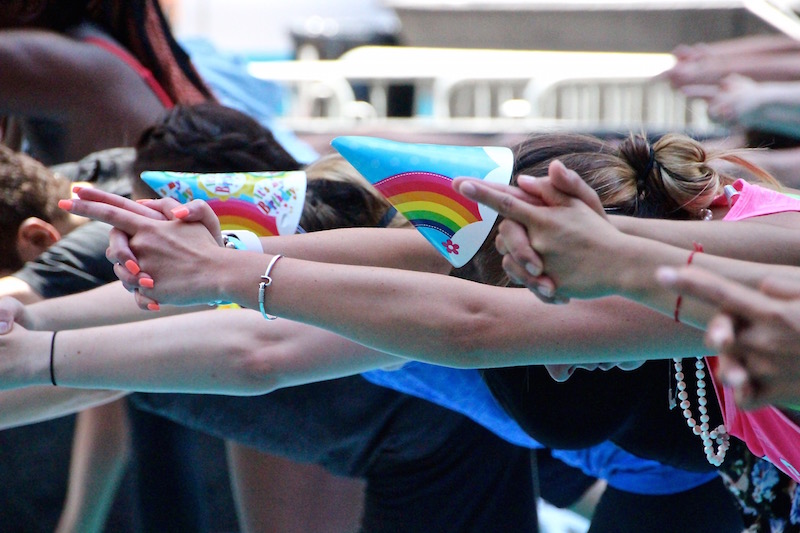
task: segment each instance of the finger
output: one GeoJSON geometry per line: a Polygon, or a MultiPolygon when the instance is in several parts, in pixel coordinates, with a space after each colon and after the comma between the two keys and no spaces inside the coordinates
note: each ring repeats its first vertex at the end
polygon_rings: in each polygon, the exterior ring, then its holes
{"type": "Polygon", "coordinates": [[[560,160],[554,160],[549,167],[549,176],[554,187],[562,192],[579,200],[586,204],[599,214],[605,216],[605,211],[601,201],[595,190],[590,187],[574,170],[567,168],[560,160]]]}
{"type": "Polygon", "coordinates": [[[532,276],[538,276],[542,274],[543,264],[541,258],[531,246],[529,237],[525,227],[519,223],[510,219],[505,219],[498,227],[498,237],[502,235],[502,242],[505,249],[514,259],[518,263],[532,276]]]}
{"type": "Polygon", "coordinates": [[[221,234],[219,218],[207,202],[200,200],[194,200],[184,205],[186,211],[181,211],[179,217],[176,213],[176,217],[186,222],[198,222],[202,223],[221,245],[223,244],[221,234]]]}
{"type": "MultiPolygon", "coordinates": [[[[516,186],[505,184],[485,181],[473,178],[462,177],[458,177],[453,180],[452,186],[457,192],[462,185],[468,182],[478,183],[488,188],[498,191],[507,193],[525,202],[534,203],[538,200],[533,196],[516,186]]],[[[519,179],[520,175],[516,178],[519,179]]]]}
{"type": "Polygon", "coordinates": [[[94,201],[80,200],[63,200],[59,201],[59,206],[72,213],[104,222],[117,228],[129,235],[135,234],[142,226],[146,222],[152,221],[156,217],[163,219],[163,215],[156,211],[139,205],[134,202],[132,204],[147,210],[152,216],[140,214],[118,206],[94,201]]]}
{"type": "Polygon", "coordinates": [[[140,291],[134,291],[134,297],[136,302],[140,309],[154,312],[160,310],[160,306],[157,301],[145,295],[140,291]]]}
{"type": "Polygon", "coordinates": [[[495,238],[495,247],[497,251],[500,255],[505,255],[508,253],[508,249],[505,244],[502,234],[498,232],[497,236],[495,238]]]}
{"type": "Polygon", "coordinates": [[[160,213],[165,220],[173,220],[178,217],[174,216],[173,210],[182,206],[180,202],[172,198],[166,197],[168,198],[162,198],[151,200],[144,204],[147,208],[160,213]]]}
{"type": "Polygon", "coordinates": [[[663,267],[658,270],[657,279],[663,286],[687,297],[692,297],[717,307],[723,311],[738,316],[750,319],[758,318],[764,315],[772,306],[770,298],[760,292],[695,266],[676,269],[663,267]]]}
{"type": "Polygon", "coordinates": [[[16,299],[9,297],[0,298],[0,334],[5,334],[10,332],[13,328],[13,326],[24,309],[21,303],[16,299]]]}
{"type": "Polygon", "coordinates": [[[529,288],[539,286],[534,276],[528,273],[523,266],[510,255],[503,256],[502,265],[503,269],[509,277],[512,282],[518,285],[529,288]]]}
{"type": "Polygon", "coordinates": [[[723,352],[732,345],[735,339],[735,321],[731,315],[724,313],[718,313],[707,324],[705,340],[708,347],[717,352],[723,352]]]}
{"type": "Polygon", "coordinates": [[[741,360],[728,354],[721,353],[718,358],[718,367],[716,371],[716,376],[722,384],[731,388],[735,388],[740,387],[750,380],[746,367],[741,360]]]}
{"type": "Polygon", "coordinates": [[[135,289],[139,287],[139,274],[134,274],[129,267],[119,263],[115,263],[113,269],[115,274],[122,282],[126,289],[131,290],[135,289]]]}
{"type": "Polygon", "coordinates": [[[113,263],[119,263],[124,264],[130,261],[138,262],[137,258],[130,248],[129,236],[116,228],[112,228],[109,234],[109,246],[106,251],[106,256],[109,261],[113,263]]]}
{"type": "MultiPolygon", "coordinates": [[[[567,170],[562,163],[554,160],[548,168],[548,176],[545,178],[534,178],[529,176],[523,175],[518,176],[518,183],[527,193],[540,199],[544,205],[551,206],[568,205],[571,200],[573,200],[573,196],[565,193],[558,187],[554,184],[554,180],[559,181],[564,187],[564,181],[569,182],[573,177],[567,170]]],[[[582,181],[576,174],[578,180],[582,181]]],[[[602,213],[602,206],[600,210],[602,213]]]]}
{"type": "Polygon", "coordinates": [[[784,278],[769,277],[765,279],[762,283],[760,287],[761,292],[768,296],[785,300],[790,300],[800,298],[800,281],[784,278]]]}
{"type": "Polygon", "coordinates": [[[146,205],[115,194],[110,193],[94,188],[81,188],[76,192],[80,200],[102,203],[122,209],[150,218],[157,220],[164,218],[155,210],[146,205]]]}
{"type": "Polygon", "coordinates": [[[548,276],[532,276],[518,263],[510,256],[505,256],[503,260],[503,267],[505,272],[514,283],[525,287],[545,303],[551,304],[558,303],[567,303],[568,299],[556,295],[555,284],[548,276]]]}
{"type": "Polygon", "coordinates": [[[466,197],[472,200],[485,205],[497,211],[500,215],[516,220],[523,220],[527,222],[531,219],[538,220],[539,217],[535,216],[536,208],[530,204],[518,198],[512,193],[489,186],[485,183],[477,180],[462,180],[459,184],[457,191],[466,197]]]}

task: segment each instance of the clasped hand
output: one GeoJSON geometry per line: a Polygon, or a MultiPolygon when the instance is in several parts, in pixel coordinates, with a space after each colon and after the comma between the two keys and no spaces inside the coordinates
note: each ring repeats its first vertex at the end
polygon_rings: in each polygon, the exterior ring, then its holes
{"type": "Polygon", "coordinates": [[[558,160],[550,165],[547,178],[518,176],[518,187],[487,183],[479,180],[461,178],[455,179],[454,186],[464,196],[495,209],[505,219],[500,223],[495,244],[499,253],[503,255],[503,268],[513,281],[526,287],[546,302],[564,302],[570,297],[594,297],[607,294],[612,283],[607,263],[621,234],[608,222],[598,196],[574,171],[568,169],[558,160]]]}
{"type": "Polygon", "coordinates": [[[61,206],[73,213],[105,222],[115,227],[112,231],[106,256],[115,265],[114,271],[127,289],[133,292],[140,308],[158,310],[158,302],[179,305],[187,305],[218,300],[213,284],[208,282],[211,271],[207,266],[215,252],[223,251],[219,221],[206,202],[196,201],[183,205],[172,199],[149,200],[138,203],[119,196],[94,189],[80,189],[76,200],[62,201],[61,206]]]}

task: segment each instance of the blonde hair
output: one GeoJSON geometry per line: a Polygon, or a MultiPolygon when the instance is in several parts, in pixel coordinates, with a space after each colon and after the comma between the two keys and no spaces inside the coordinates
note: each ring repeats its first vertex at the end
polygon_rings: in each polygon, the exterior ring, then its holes
{"type": "Polygon", "coordinates": [[[682,134],[667,134],[652,142],[643,134],[632,134],[619,143],[608,142],[591,136],[565,133],[533,135],[515,148],[516,173],[544,176],[551,161],[558,159],[575,171],[596,191],[603,204],[610,212],[646,218],[690,219],[697,217],[700,210],[708,207],[716,196],[722,193],[724,185],[735,182],[736,177],[722,170],[722,162],[727,163],[744,172],[751,180],[777,187],[777,182],[765,171],[745,161],[742,157],[746,150],[716,150],[707,148],[700,142],[682,134]]]}
{"type": "Polygon", "coordinates": [[[307,232],[338,227],[375,227],[379,226],[392,227],[407,227],[411,224],[392,207],[382,194],[378,191],[348,162],[339,154],[332,153],[321,157],[307,166],[305,170],[308,181],[305,205],[301,219],[301,225],[307,232]]]}
{"type": "MultiPolygon", "coordinates": [[[[723,190],[724,186],[733,183],[738,177],[722,170],[723,163],[732,165],[731,170],[742,172],[753,181],[779,188],[778,182],[765,171],[749,163],[742,157],[748,150],[716,150],[708,148],[698,141],[682,134],[667,134],[651,142],[645,134],[632,134],[620,142],[606,141],[593,136],[570,133],[534,134],[514,148],[515,162],[514,183],[518,174],[546,176],[551,162],[557,159],[576,172],[596,191],[603,205],[609,213],[645,218],[680,219],[696,219],[723,190]]],[[[507,284],[508,280],[501,268],[501,258],[493,246],[496,227],[475,258],[478,279],[486,283],[501,285],[507,284]]]]}

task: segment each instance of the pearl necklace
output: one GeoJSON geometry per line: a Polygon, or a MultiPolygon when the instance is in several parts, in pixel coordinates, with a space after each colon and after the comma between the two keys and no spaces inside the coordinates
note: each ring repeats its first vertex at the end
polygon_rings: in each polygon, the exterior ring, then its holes
{"type": "Polygon", "coordinates": [[[702,357],[698,357],[695,364],[696,370],[695,375],[697,379],[698,410],[700,414],[700,425],[698,426],[693,414],[686,389],[685,376],[683,372],[682,359],[674,358],[675,377],[677,384],[678,397],[681,401],[680,405],[688,425],[692,430],[694,434],[701,437],[708,462],[718,468],[724,460],[726,453],[730,446],[728,433],[724,425],[720,424],[716,429],[710,431],[705,384],[705,366],[702,357]],[[714,448],[714,440],[718,446],[716,454],[714,448]]]}

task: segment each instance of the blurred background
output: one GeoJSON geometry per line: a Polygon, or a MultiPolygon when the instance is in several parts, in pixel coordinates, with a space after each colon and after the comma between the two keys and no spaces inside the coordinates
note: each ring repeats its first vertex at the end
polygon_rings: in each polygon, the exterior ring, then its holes
{"type": "Polygon", "coordinates": [[[673,67],[676,59],[670,52],[680,45],[765,34],[798,33],[794,2],[749,0],[505,0],[491,1],[459,0],[297,0],[290,2],[255,0],[162,0],[176,33],[198,62],[208,53],[197,53],[206,46],[239,62],[256,78],[272,85],[260,98],[263,112],[275,117],[274,127],[289,129],[318,152],[326,150],[329,139],[337,134],[380,134],[401,140],[407,137],[466,142],[513,142],[520,134],[548,128],[576,128],[602,134],[644,127],[654,133],[678,128],[701,137],[725,133],[707,118],[704,100],[689,98],[658,76],[673,67]]]}

